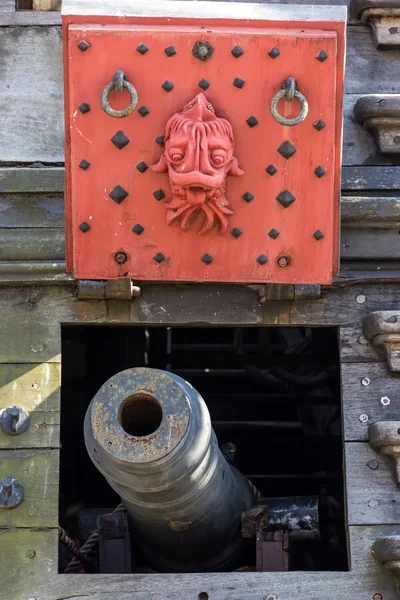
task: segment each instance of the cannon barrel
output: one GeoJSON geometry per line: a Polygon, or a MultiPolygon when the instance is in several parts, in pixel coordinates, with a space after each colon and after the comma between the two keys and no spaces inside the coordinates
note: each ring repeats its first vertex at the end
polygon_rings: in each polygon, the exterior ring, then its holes
{"type": "Polygon", "coordinates": [[[84,429],[87,450],[93,462],[122,500],[128,512],[134,541],[138,549],[156,570],[189,572],[224,569],[234,566],[241,554],[245,543],[240,534],[241,512],[253,506],[255,498],[245,477],[222,456],[212,429],[208,409],[200,394],[185,380],[169,372],[147,368],[134,368],[117,373],[103,385],[94,397],[86,413],[84,429]]]}

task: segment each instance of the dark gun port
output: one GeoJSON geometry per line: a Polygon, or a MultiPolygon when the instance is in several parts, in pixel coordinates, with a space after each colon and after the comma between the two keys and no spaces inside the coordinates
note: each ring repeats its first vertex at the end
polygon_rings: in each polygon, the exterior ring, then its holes
{"type": "MultiPolygon", "coordinates": [[[[71,570],[72,554],[60,543],[59,571],[87,573],[109,572],[224,571],[280,571],[284,570],[337,571],[348,569],[344,518],[344,497],[342,459],[341,395],[337,332],[334,328],[247,327],[243,328],[196,328],[109,326],[64,326],[62,330],[62,384],[60,494],[60,524],[83,554],[71,570]],[[209,412],[223,463],[249,486],[254,504],[245,506],[239,520],[239,535],[245,540],[240,552],[225,564],[210,567],[207,555],[197,562],[167,568],[169,555],[173,554],[170,540],[165,545],[166,566],[155,565],[136,537],[134,520],[122,510],[109,517],[122,500],[113,488],[124,494],[123,488],[112,482],[113,489],[97,468],[101,453],[95,455],[95,466],[89,456],[84,439],[83,427],[86,413],[93,398],[108,379],[125,370],[138,368],[163,370],[184,380],[202,396],[209,412]],[[97,527],[100,539],[86,556],[85,544],[97,527]],[[126,531],[114,539],[109,528],[120,528],[123,514],[126,531]]],[[[126,394],[116,414],[123,433],[139,438],[149,436],[158,431],[165,415],[156,391],[126,394]]],[[[199,543],[212,548],[214,531],[211,527],[201,532],[199,543]]],[[[176,544],[184,544],[184,532],[176,531],[176,544]]]]}

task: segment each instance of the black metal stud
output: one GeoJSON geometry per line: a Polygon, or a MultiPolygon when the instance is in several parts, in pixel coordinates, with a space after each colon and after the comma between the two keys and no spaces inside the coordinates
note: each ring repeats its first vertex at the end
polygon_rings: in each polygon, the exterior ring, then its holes
{"type": "Polygon", "coordinates": [[[144,227],[138,223],[139,224],[135,224],[135,225],[132,229],[132,233],[133,231],[136,235],[140,235],[144,230],[144,227]]]}
{"type": "Polygon", "coordinates": [[[285,141],[278,147],[277,151],[287,160],[291,158],[296,152],[297,150],[295,146],[289,141],[285,141]]]}
{"type": "Polygon", "coordinates": [[[204,62],[211,58],[214,50],[213,46],[207,42],[203,41],[196,41],[196,42],[192,49],[192,55],[196,58],[204,62]]]}
{"type": "Polygon", "coordinates": [[[201,89],[206,90],[209,88],[210,84],[210,82],[204,78],[200,80],[198,84],[201,89]]]}
{"type": "Polygon", "coordinates": [[[87,170],[89,168],[90,164],[87,160],[84,159],[79,163],[79,167],[84,170],[87,170]]]}
{"type": "Polygon", "coordinates": [[[272,238],[272,239],[276,239],[280,234],[279,230],[273,228],[268,232],[268,236],[272,238]]]}
{"type": "Polygon", "coordinates": [[[277,58],[280,54],[279,48],[273,47],[268,53],[271,58],[273,59],[277,58]]]}
{"type": "Polygon", "coordinates": [[[265,169],[267,173],[271,176],[272,176],[279,170],[272,164],[271,164],[265,169]]]}
{"type": "Polygon", "coordinates": [[[276,199],[284,208],[288,208],[296,199],[296,197],[291,194],[291,192],[287,190],[283,190],[276,198],[276,199]]]}
{"type": "Polygon", "coordinates": [[[150,112],[150,111],[146,106],[142,106],[138,109],[138,113],[143,117],[146,117],[150,112]]]}
{"type": "Polygon", "coordinates": [[[159,263],[163,262],[165,260],[165,256],[160,252],[159,252],[153,257],[156,262],[159,263]]]}
{"type": "Polygon", "coordinates": [[[235,46],[231,51],[232,55],[236,58],[239,58],[244,52],[241,47],[237,46],[235,46]]]}
{"type": "Polygon", "coordinates": [[[317,60],[321,62],[321,63],[325,61],[328,57],[328,55],[324,50],[320,50],[317,56],[316,55],[317,60]]]}
{"type": "Polygon", "coordinates": [[[321,131],[326,125],[324,121],[322,120],[317,120],[313,125],[313,126],[317,131],[321,131]]]}
{"type": "Polygon", "coordinates": [[[160,146],[164,146],[165,142],[165,137],[164,135],[160,135],[155,138],[155,142],[160,146]]]}
{"type": "Polygon", "coordinates": [[[268,261],[267,255],[261,254],[256,259],[259,264],[262,265],[266,264],[268,261]]]}
{"type": "Polygon", "coordinates": [[[83,52],[85,52],[91,45],[91,44],[84,40],[81,40],[77,45],[78,48],[83,52]]]}
{"type": "Polygon", "coordinates": [[[111,142],[119,149],[122,149],[127,145],[129,144],[130,140],[124,133],[121,129],[111,138],[111,142]]]}
{"type": "Polygon", "coordinates": [[[233,82],[233,85],[238,88],[241,89],[245,84],[245,80],[242,79],[238,77],[237,76],[233,82]]]}
{"type": "Polygon", "coordinates": [[[319,230],[317,230],[313,233],[313,237],[318,241],[324,238],[324,234],[319,230]]]}
{"type": "Polygon", "coordinates": [[[128,192],[123,188],[121,186],[117,185],[109,194],[109,195],[117,204],[121,204],[126,197],[128,196],[129,192],[128,192]]]}
{"type": "Polygon", "coordinates": [[[79,225],[79,229],[84,233],[88,232],[91,228],[90,226],[87,222],[83,222],[79,225]]]}
{"type": "Polygon", "coordinates": [[[250,202],[254,199],[254,195],[250,192],[246,192],[242,197],[245,201],[249,203],[250,202]]]}
{"type": "Polygon", "coordinates": [[[141,55],[143,55],[147,53],[149,49],[145,44],[141,43],[136,49],[141,55]]]}
{"type": "Polygon", "coordinates": [[[171,57],[178,53],[177,52],[174,46],[173,45],[166,47],[164,50],[165,54],[169,57],[171,57]]]}
{"type": "Polygon", "coordinates": [[[237,239],[238,238],[239,238],[242,233],[242,230],[240,228],[236,227],[231,231],[231,235],[237,239]]]}
{"type": "Polygon", "coordinates": [[[206,253],[201,258],[202,262],[203,262],[208,265],[212,263],[213,259],[213,258],[210,254],[206,253]]]}
{"type": "Polygon", "coordinates": [[[159,201],[163,199],[165,196],[165,194],[163,190],[162,189],[158,189],[153,192],[153,196],[159,201]]]}
{"type": "Polygon", "coordinates": [[[143,160],[136,165],[137,170],[141,173],[144,173],[148,168],[148,166],[143,160]]]}
{"type": "Polygon", "coordinates": [[[161,87],[167,92],[170,92],[174,87],[174,85],[172,81],[166,80],[162,85],[161,87]]]}
{"type": "Polygon", "coordinates": [[[258,124],[258,120],[254,116],[250,116],[246,121],[249,126],[249,127],[253,128],[254,127],[258,124]]]}
{"type": "Polygon", "coordinates": [[[77,106],[82,114],[86,114],[86,113],[90,112],[91,108],[89,104],[85,102],[82,103],[77,106]]]}
{"type": "Polygon", "coordinates": [[[322,178],[326,173],[326,168],[325,170],[322,166],[318,166],[314,171],[315,174],[318,178],[322,178]]]}

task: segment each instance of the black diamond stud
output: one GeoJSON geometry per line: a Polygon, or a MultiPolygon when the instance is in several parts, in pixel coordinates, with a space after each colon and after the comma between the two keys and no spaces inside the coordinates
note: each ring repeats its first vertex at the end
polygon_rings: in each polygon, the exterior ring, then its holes
{"type": "Polygon", "coordinates": [[[238,238],[239,238],[242,233],[242,230],[239,228],[235,227],[231,232],[231,235],[237,239],[238,238]]]}
{"type": "Polygon", "coordinates": [[[161,87],[167,92],[170,92],[174,87],[174,85],[172,81],[166,80],[162,85],[161,87]]]}
{"type": "Polygon", "coordinates": [[[84,40],[81,40],[77,45],[78,48],[83,52],[85,52],[91,45],[91,44],[84,40]]]}
{"type": "Polygon", "coordinates": [[[79,167],[84,170],[87,170],[89,168],[90,164],[87,160],[84,159],[79,163],[79,167]]]}
{"type": "Polygon", "coordinates": [[[315,174],[318,178],[322,178],[326,173],[326,168],[325,170],[322,166],[318,166],[314,171],[315,174]]]}
{"type": "Polygon", "coordinates": [[[130,140],[124,133],[121,129],[111,138],[111,142],[119,149],[122,149],[127,145],[129,144],[130,140]]]}
{"type": "Polygon", "coordinates": [[[177,52],[174,46],[172,45],[165,48],[164,51],[167,56],[167,57],[171,57],[178,53],[177,52]]]}
{"type": "Polygon", "coordinates": [[[237,76],[233,82],[233,85],[238,88],[241,89],[245,84],[245,80],[242,79],[238,77],[237,76]]]}
{"type": "Polygon", "coordinates": [[[117,185],[109,194],[109,195],[116,203],[121,204],[126,197],[128,196],[129,192],[128,192],[121,187],[121,186],[117,185]]]}
{"type": "Polygon", "coordinates": [[[164,255],[160,252],[159,252],[153,257],[156,262],[159,263],[163,262],[165,259],[164,255]]]}
{"type": "Polygon", "coordinates": [[[279,170],[272,164],[265,169],[267,173],[271,176],[272,176],[279,170]]]}
{"type": "Polygon", "coordinates": [[[296,199],[288,190],[283,190],[276,198],[276,199],[284,208],[288,208],[296,199]]]}
{"type": "Polygon", "coordinates": [[[87,222],[83,222],[79,225],[79,229],[84,233],[88,232],[91,228],[90,226],[87,222]]]}
{"type": "Polygon", "coordinates": [[[250,116],[246,121],[249,126],[249,127],[253,128],[254,127],[258,124],[258,120],[254,116],[250,116]]]}
{"type": "Polygon", "coordinates": [[[231,51],[232,55],[236,58],[239,58],[244,52],[241,47],[237,46],[235,46],[231,51]]]}
{"type": "Polygon", "coordinates": [[[143,117],[146,117],[150,112],[150,111],[146,106],[142,106],[138,109],[138,113],[143,117]]]}
{"type": "Polygon", "coordinates": [[[204,263],[208,265],[212,263],[213,259],[213,258],[210,254],[206,253],[201,258],[201,259],[204,263]]]}
{"type": "Polygon", "coordinates": [[[254,199],[254,195],[250,192],[246,192],[242,197],[245,201],[249,203],[250,202],[254,199]]]}
{"type": "Polygon", "coordinates": [[[158,201],[162,200],[165,196],[165,194],[163,190],[161,189],[159,189],[155,191],[154,190],[153,195],[158,201]]]}
{"type": "Polygon", "coordinates": [[[319,230],[317,230],[313,233],[313,237],[318,241],[324,238],[324,234],[319,230]]]}
{"type": "Polygon", "coordinates": [[[143,160],[136,165],[137,170],[141,173],[144,173],[148,168],[148,166],[143,160]]]}
{"type": "Polygon", "coordinates": [[[289,141],[285,141],[279,146],[277,150],[284,158],[288,160],[289,159],[295,154],[297,150],[295,146],[289,141]]]}
{"type": "Polygon", "coordinates": [[[89,104],[85,102],[82,103],[77,106],[82,114],[86,114],[86,113],[90,112],[91,108],[89,104]]]}
{"type": "Polygon", "coordinates": [[[317,56],[316,55],[317,60],[321,62],[321,63],[325,61],[328,57],[328,55],[324,50],[320,50],[317,56]]]}
{"type": "Polygon", "coordinates": [[[280,54],[279,48],[273,47],[268,53],[271,58],[273,59],[277,58],[280,54]]]}
{"type": "Polygon", "coordinates": [[[210,84],[210,82],[204,78],[200,80],[198,84],[201,89],[206,90],[209,88],[210,84]]]}
{"type": "Polygon", "coordinates": [[[268,232],[268,236],[272,238],[272,239],[276,239],[280,234],[279,230],[273,228],[268,232]]]}
{"type": "Polygon", "coordinates": [[[204,62],[211,58],[214,50],[213,46],[209,43],[204,41],[197,41],[192,49],[192,55],[196,58],[204,62]]]}
{"type": "Polygon", "coordinates": [[[161,135],[160,135],[155,138],[155,142],[160,146],[164,146],[165,142],[165,136],[161,135]]]}
{"type": "Polygon", "coordinates": [[[135,224],[135,225],[132,229],[132,233],[133,231],[136,235],[140,235],[144,230],[144,227],[138,223],[139,224],[135,224]]]}
{"type": "Polygon", "coordinates": [[[321,131],[326,125],[324,121],[322,120],[317,120],[313,125],[313,126],[317,131],[321,131]]]}
{"type": "Polygon", "coordinates": [[[258,256],[257,259],[256,259],[259,264],[262,265],[266,264],[268,261],[268,259],[266,255],[262,254],[258,256]]]}
{"type": "Polygon", "coordinates": [[[136,49],[141,55],[143,55],[147,53],[149,49],[145,44],[141,43],[136,49]]]}

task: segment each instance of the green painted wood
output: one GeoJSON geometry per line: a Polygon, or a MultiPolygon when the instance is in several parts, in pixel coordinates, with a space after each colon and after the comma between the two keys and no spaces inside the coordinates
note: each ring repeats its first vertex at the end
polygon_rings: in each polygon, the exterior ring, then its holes
{"type": "Polygon", "coordinates": [[[17,448],[59,447],[61,366],[57,363],[44,363],[42,364],[0,364],[0,410],[15,405],[25,409],[30,415],[30,427],[23,433],[19,435],[11,435],[5,432],[0,428],[0,449],[17,448]]]}

